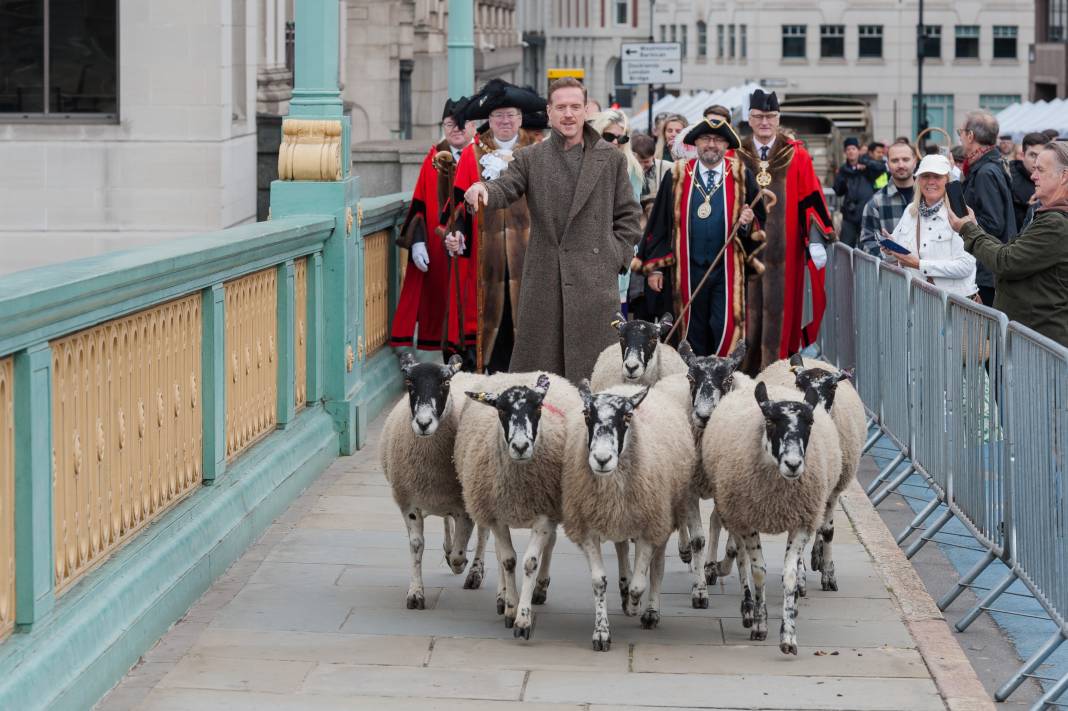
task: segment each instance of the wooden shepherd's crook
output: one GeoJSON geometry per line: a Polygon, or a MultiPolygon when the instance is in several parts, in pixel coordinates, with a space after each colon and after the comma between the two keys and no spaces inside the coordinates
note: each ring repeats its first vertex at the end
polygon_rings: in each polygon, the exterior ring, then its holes
{"type": "MultiPolygon", "coordinates": [[[[673,334],[685,320],[689,310],[695,298],[700,292],[713,272],[717,267],[727,248],[732,242],[738,240],[737,233],[741,225],[740,221],[735,223],[730,234],[711,265],[708,269],[696,288],[692,291],[689,299],[664,340],[665,343],[669,342],[673,334]]],[[[758,201],[765,200],[765,209],[770,210],[777,202],[777,198],[774,193],[763,187],[748,205],[749,209],[753,209],[758,201]]],[[[766,240],[748,255],[751,259],[766,246],[766,240]]],[[[688,337],[688,322],[683,333],[683,341],[688,337]]]]}

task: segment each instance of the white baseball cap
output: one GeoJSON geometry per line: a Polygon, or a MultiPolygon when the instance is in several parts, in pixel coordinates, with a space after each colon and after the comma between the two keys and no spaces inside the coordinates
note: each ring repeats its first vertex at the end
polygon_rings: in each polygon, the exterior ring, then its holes
{"type": "Polygon", "coordinates": [[[926,173],[941,175],[948,175],[951,171],[951,167],[949,161],[945,156],[938,154],[931,154],[924,156],[915,172],[916,176],[926,173]]]}

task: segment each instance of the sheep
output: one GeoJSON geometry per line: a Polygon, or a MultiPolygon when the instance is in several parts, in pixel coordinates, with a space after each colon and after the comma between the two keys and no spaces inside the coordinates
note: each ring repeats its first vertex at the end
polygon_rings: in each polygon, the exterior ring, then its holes
{"type": "Polygon", "coordinates": [[[767,635],[767,611],[765,599],[766,570],[759,533],[789,533],[783,568],[783,608],[779,650],[785,654],[797,654],[796,624],[799,570],[803,548],[822,522],[826,502],[841,472],[841,454],[836,426],[819,402],[819,395],[811,387],[802,396],[798,391],[758,382],[753,392],[737,391],[726,396],[711,416],[702,445],[702,464],[715,484],[717,509],[725,525],[735,536],[739,546],[739,569],[748,569],[753,592],[744,591],[741,609],[744,627],[751,628],[752,640],[764,640],[767,635]]]}
{"type": "Polygon", "coordinates": [[[827,502],[823,522],[813,543],[810,563],[811,569],[821,573],[821,588],[826,591],[838,591],[832,551],[834,532],[833,515],[840,495],[856,476],[867,433],[865,409],[859,396],[849,381],[853,376],[853,369],[840,370],[825,362],[796,354],[787,361],[777,361],[771,373],[762,373],[760,379],[770,383],[774,381],[804,391],[811,386],[820,397],[820,402],[829,413],[838,431],[842,456],[841,474],[827,502]],[[788,369],[783,369],[782,363],[787,363],[788,369]]]}
{"type": "Polygon", "coordinates": [[[513,628],[514,637],[530,638],[534,621],[531,605],[545,603],[550,578],[549,573],[557,526],[561,519],[561,474],[566,436],[566,412],[581,407],[581,400],[574,386],[564,379],[542,373],[533,388],[517,384],[498,393],[482,390],[465,393],[475,402],[485,405],[468,407],[462,415],[456,439],[455,460],[462,485],[465,508],[477,524],[493,531],[501,576],[505,581],[505,626],[513,628]],[[521,593],[517,600],[515,579],[516,555],[511,543],[510,528],[531,528],[531,536],[523,561],[524,576],[521,593]]]}
{"type": "Polygon", "coordinates": [[[686,367],[677,351],[668,345],[659,341],[670,332],[673,321],[670,312],[654,322],[638,320],[628,321],[618,312],[613,323],[619,334],[619,348],[613,345],[604,349],[595,363],[591,379],[591,387],[596,393],[618,384],[652,385],[667,375],[686,372],[686,367]]]}
{"type": "Polygon", "coordinates": [[[636,615],[643,595],[649,588],[647,606],[641,617],[642,628],[656,628],[660,618],[660,589],[663,577],[665,545],[672,532],[686,521],[696,451],[685,413],[661,392],[651,391],[649,387],[617,386],[593,395],[586,379],[578,386],[583,408],[568,414],[566,451],[562,479],[564,532],[582,548],[590,567],[595,604],[595,622],[591,645],[595,651],[609,651],[611,643],[606,600],[607,579],[601,553],[601,540],[622,541],[635,539],[635,561],[633,575],[624,604],[625,615],[636,615]]]}
{"type": "MultiPolygon", "coordinates": [[[[381,463],[394,498],[404,518],[409,538],[411,558],[411,571],[406,603],[408,609],[425,609],[425,599],[421,563],[424,546],[423,525],[425,515],[445,516],[445,550],[450,568],[458,575],[467,565],[466,550],[474,524],[465,511],[460,483],[452,460],[459,410],[450,392],[450,386],[472,387],[485,377],[459,371],[463,360],[455,355],[446,366],[429,363],[418,364],[411,354],[405,353],[399,358],[409,398],[399,400],[387,417],[382,434],[381,463]]],[[[488,533],[480,529],[473,561],[464,585],[466,589],[478,589],[484,576],[484,558],[488,533]]]]}

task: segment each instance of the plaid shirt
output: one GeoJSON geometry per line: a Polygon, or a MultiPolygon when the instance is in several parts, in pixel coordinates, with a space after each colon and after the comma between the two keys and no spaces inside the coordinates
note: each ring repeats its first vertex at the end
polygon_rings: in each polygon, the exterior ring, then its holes
{"type": "Polygon", "coordinates": [[[865,206],[862,213],[861,233],[858,244],[860,249],[874,256],[882,256],[880,250],[878,242],[882,237],[881,230],[885,229],[889,234],[893,232],[908,206],[904,196],[900,194],[895,184],[891,181],[871,198],[865,206]]]}

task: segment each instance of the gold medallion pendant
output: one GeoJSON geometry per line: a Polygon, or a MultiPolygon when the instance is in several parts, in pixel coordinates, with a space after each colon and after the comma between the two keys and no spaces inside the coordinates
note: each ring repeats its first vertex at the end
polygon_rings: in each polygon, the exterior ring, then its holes
{"type": "Polygon", "coordinates": [[[707,197],[704,202],[698,207],[697,211],[697,215],[700,219],[704,219],[708,218],[711,214],[712,210],[707,197]]]}
{"type": "Polygon", "coordinates": [[[772,183],[772,176],[768,171],[769,165],[768,161],[760,161],[758,165],[758,173],[756,177],[756,181],[759,187],[766,188],[772,183]]]}

